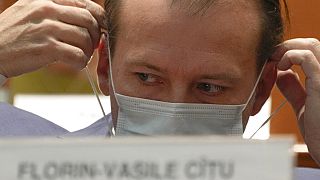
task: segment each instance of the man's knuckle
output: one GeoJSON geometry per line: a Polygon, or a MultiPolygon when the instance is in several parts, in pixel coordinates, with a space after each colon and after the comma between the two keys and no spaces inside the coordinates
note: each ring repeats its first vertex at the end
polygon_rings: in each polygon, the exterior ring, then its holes
{"type": "Polygon", "coordinates": [[[92,42],[90,32],[89,34],[88,30],[85,30],[84,35],[85,42],[88,44],[91,44],[92,42]]]}
{"type": "Polygon", "coordinates": [[[320,48],[320,41],[318,39],[314,38],[308,38],[307,40],[310,48],[311,50],[315,50],[320,48]]]}
{"type": "Polygon", "coordinates": [[[82,51],[84,50],[78,49],[74,51],[74,54],[75,58],[79,59],[83,59],[85,57],[85,53],[82,51]]]}
{"type": "Polygon", "coordinates": [[[84,21],[88,28],[89,27],[96,27],[95,19],[94,18],[91,14],[87,9],[80,9],[83,16],[84,18],[85,16],[84,21]]]}
{"type": "Polygon", "coordinates": [[[45,45],[45,48],[47,48],[47,50],[52,51],[54,48],[55,50],[58,45],[57,41],[53,38],[47,38],[45,45]]]}
{"type": "Polygon", "coordinates": [[[78,61],[76,62],[78,62],[77,65],[79,68],[83,68],[86,67],[87,63],[87,59],[88,59],[84,52],[82,50],[78,50],[77,52],[76,50],[76,57],[78,61]]]}
{"type": "Polygon", "coordinates": [[[290,51],[292,50],[288,51],[284,54],[284,58],[287,59],[292,59],[296,56],[295,55],[294,51],[290,51]]]}
{"type": "Polygon", "coordinates": [[[55,32],[59,31],[60,28],[62,28],[58,25],[57,24],[55,21],[46,19],[47,20],[44,20],[40,27],[40,28],[44,29],[47,34],[50,35],[55,32]]]}
{"type": "Polygon", "coordinates": [[[314,57],[314,55],[312,51],[310,50],[305,50],[303,54],[304,58],[308,60],[309,60],[314,57]]]}
{"type": "Polygon", "coordinates": [[[56,5],[50,1],[42,1],[44,2],[40,3],[36,12],[40,14],[51,15],[56,13],[57,9],[56,10],[56,5]]]}

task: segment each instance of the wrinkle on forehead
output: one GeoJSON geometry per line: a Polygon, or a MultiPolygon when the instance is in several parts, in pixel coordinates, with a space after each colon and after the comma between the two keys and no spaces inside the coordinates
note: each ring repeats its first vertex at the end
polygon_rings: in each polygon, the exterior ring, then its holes
{"type": "Polygon", "coordinates": [[[172,8],[173,6],[177,6],[181,9],[185,9],[187,13],[187,14],[192,15],[202,15],[206,14],[206,12],[213,4],[219,2],[216,0],[171,0],[172,2],[172,8]]]}
{"type": "Polygon", "coordinates": [[[191,52],[190,53],[199,55],[200,56],[209,56],[213,57],[217,55],[222,55],[222,54],[211,48],[200,48],[196,46],[185,46],[182,44],[174,44],[167,43],[165,44],[159,44],[148,46],[148,50],[155,51],[153,52],[161,53],[164,51],[171,51],[185,53],[191,52]]]}
{"type": "Polygon", "coordinates": [[[203,49],[191,48],[180,46],[173,45],[171,46],[159,44],[153,45],[155,44],[151,45],[147,46],[147,49],[144,49],[142,50],[138,48],[137,47],[138,51],[134,51],[134,50],[129,53],[128,56],[137,57],[142,57],[144,56],[140,56],[143,54],[147,51],[156,53],[161,54],[173,52],[173,54],[183,54],[187,56],[189,54],[193,54],[191,55],[197,57],[197,59],[211,59],[220,56],[226,56],[226,54],[223,54],[213,50],[207,50],[203,49]]]}
{"type": "Polygon", "coordinates": [[[252,1],[248,0],[171,0],[171,5],[172,9],[174,7],[178,9],[183,10],[187,13],[186,14],[193,16],[198,15],[202,16],[206,15],[207,10],[214,6],[215,7],[217,8],[225,6],[230,6],[231,3],[238,4],[236,5],[246,6],[250,3],[252,3],[252,1]]]}
{"type": "Polygon", "coordinates": [[[160,45],[153,44],[143,47],[136,47],[129,50],[123,58],[127,62],[132,62],[149,63],[168,70],[166,72],[172,71],[175,77],[180,70],[187,71],[189,75],[193,73],[205,74],[214,74],[216,75],[222,72],[228,72],[228,79],[239,79],[241,76],[241,72],[238,67],[234,64],[229,64],[225,62],[226,59],[230,60],[234,58],[228,54],[224,54],[216,52],[205,52],[201,51],[195,52],[189,52],[183,48],[173,49],[160,45]],[[220,67],[219,69],[215,69],[213,73],[211,69],[215,67],[220,67]]]}
{"type": "MultiPolygon", "coordinates": [[[[234,40],[243,34],[247,34],[247,40],[249,41],[253,39],[248,36],[259,38],[261,30],[260,23],[260,18],[256,16],[259,14],[259,9],[254,1],[242,0],[215,0],[216,2],[212,7],[209,12],[207,12],[205,17],[197,16],[191,17],[180,11],[179,10],[170,8],[170,2],[173,0],[126,0],[121,11],[121,21],[119,29],[119,36],[126,37],[125,39],[129,39],[129,36],[136,36],[132,38],[144,38],[143,36],[150,38],[164,38],[156,36],[155,30],[162,32],[161,36],[166,36],[170,33],[176,33],[175,38],[185,38],[182,36],[189,36],[195,38],[191,36],[205,37],[204,41],[208,41],[212,40],[216,42],[212,37],[214,33],[222,33],[220,32],[214,32],[223,28],[224,28],[225,33],[229,33],[232,37],[230,43],[237,44],[234,40]],[[242,12],[246,9],[246,13],[242,12]],[[228,24],[224,22],[231,22],[228,24]],[[249,34],[245,32],[252,32],[249,34]],[[218,24],[224,24],[222,26],[218,24]]],[[[183,0],[175,0],[179,2],[183,0]]],[[[193,0],[185,0],[189,2],[193,0]]]]}

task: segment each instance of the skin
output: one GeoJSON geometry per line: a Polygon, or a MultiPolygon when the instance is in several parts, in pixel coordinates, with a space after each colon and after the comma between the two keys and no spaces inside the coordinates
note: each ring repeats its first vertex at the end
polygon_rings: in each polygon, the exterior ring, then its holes
{"type": "Polygon", "coordinates": [[[103,8],[89,0],[20,0],[0,14],[0,20],[1,24],[0,29],[0,74],[9,77],[20,75],[24,73],[33,71],[47,65],[58,61],[63,62],[73,67],[80,69],[84,68],[97,45],[98,45],[100,37],[100,29],[105,13],[103,8]]]}
{"type": "MultiPolygon", "coordinates": [[[[227,7],[220,7],[216,6],[209,9],[205,17],[188,17],[184,12],[169,8],[165,1],[135,0],[125,1],[121,14],[120,31],[117,37],[117,41],[112,61],[113,75],[116,92],[126,95],[170,102],[201,103],[218,103],[235,104],[244,103],[249,95],[257,78],[254,53],[258,44],[259,32],[259,9],[252,3],[234,3],[230,0],[227,7]],[[227,73],[226,77],[230,77],[231,72],[236,73],[237,81],[228,84],[225,78],[206,79],[201,77],[209,74],[213,76],[223,72],[227,73]],[[214,93],[203,92],[201,88],[196,88],[199,82],[228,87],[224,89],[216,88],[214,93]],[[136,72],[141,72],[152,75],[151,82],[146,83],[137,77],[136,72]],[[128,64],[138,61],[148,65],[133,66],[128,64]],[[149,64],[157,66],[160,72],[150,68],[149,64]],[[243,24],[247,25],[244,32],[243,24]]],[[[301,132],[309,149],[310,153],[318,164],[320,165],[320,84],[320,42],[315,38],[288,40],[279,45],[276,51],[267,63],[254,95],[243,115],[243,124],[245,128],[249,116],[257,113],[270,95],[271,90],[275,82],[296,113],[301,132]],[[306,86],[301,85],[298,75],[290,69],[294,64],[300,66],[306,75],[306,86]]],[[[106,39],[102,37],[100,48],[100,58],[97,70],[100,88],[105,95],[110,95],[111,99],[113,122],[116,125],[118,107],[116,103],[110,81],[110,77],[106,39]]]]}
{"type": "MultiPolygon", "coordinates": [[[[259,9],[255,3],[250,3],[244,0],[234,3],[228,0],[228,6],[218,2],[208,10],[204,16],[197,15],[191,16],[184,9],[174,5],[170,8],[171,1],[158,1],[140,0],[123,1],[123,9],[120,14],[121,19],[116,42],[115,52],[112,59],[113,77],[116,92],[124,95],[168,102],[181,103],[232,104],[236,105],[246,103],[252,91],[257,80],[256,67],[256,52],[260,37],[260,24],[259,9]],[[243,31],[243,24],[251,24],[243,31]]],[[[254,96],[243,114],[243,124],[246,125],[249,116],[257,113],[268,97],[276,77],[274,64],[268,63],[254,96]]],[[[100,59],[98,70],[101,90],[107,95],[111,94],[111,103],[113,119],[116,125],[118,106],[113,95],[108,68],[108,56],[105,48],[101,48],[100,59]]]]}

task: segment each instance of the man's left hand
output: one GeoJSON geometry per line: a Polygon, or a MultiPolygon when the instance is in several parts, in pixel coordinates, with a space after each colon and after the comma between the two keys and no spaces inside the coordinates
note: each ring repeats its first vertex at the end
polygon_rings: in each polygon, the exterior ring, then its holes
{"type": "Polygon", "coordinates": [[[301,133],[308,147],[310,153],[320,166],[320,43],[317,39],[309,38],[303,39],[294,39],[286,41],[278,46],[276,51],[270,60],[278,62],[278,67],[279,71],[278,74],[277,85],[284,96],[285,96],[292,106],[296,114],[301,133]],[[305,87],[301,85],[298,75],[291,70],[292,65],[297,65],[301,67],[306,77],[305,82],[305,87]]]}

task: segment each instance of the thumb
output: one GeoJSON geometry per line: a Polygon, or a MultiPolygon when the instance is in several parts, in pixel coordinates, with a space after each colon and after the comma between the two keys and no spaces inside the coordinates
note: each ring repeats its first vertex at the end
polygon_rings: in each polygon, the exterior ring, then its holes
{"type": "Polygon", "coordinates": [[[304,107],[306,99],[306,93],[305,88],[301,85],[298,74],[294,73],[291,69],[286,71],[279,71],[278,74],[277,85],[281,92],[286,98],[289,102],[293,108],[296,114],[299,115],[300,111],[304,107]]]}

